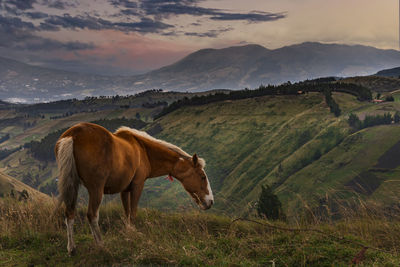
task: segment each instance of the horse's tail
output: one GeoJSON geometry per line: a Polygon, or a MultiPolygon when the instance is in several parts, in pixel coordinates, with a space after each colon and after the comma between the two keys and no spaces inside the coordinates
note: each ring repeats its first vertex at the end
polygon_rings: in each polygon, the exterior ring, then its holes
{"type": "Polygon", "coordinates": [[[59,139],[56,145],[56,157],[58,165],[59,175],[58,184],[58,188],[59,194],[57,207],[57,211],[64,202],[66,207],[69,210],[74,210],[76,205],[77,199],[80,183],[80,178],[77,171],[74,157],[73,152],[73,138],[70,136],[59,139]]]}

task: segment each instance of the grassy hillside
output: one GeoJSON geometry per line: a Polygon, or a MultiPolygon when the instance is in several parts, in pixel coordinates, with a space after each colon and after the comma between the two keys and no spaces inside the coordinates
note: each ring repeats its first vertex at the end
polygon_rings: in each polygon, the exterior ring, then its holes
{"type": "MultiPolygon", "coordinates": [[[[366,115],[379,114],[400,110],[399,101],[377,104],[358,101],[354,96],[342,93],[334,93],[333,97],[342,111],[342,116],[336,117],[330,112],[322,93],[310,93],[300,95],[290,95],[266,96],[237,100],[222,101],[196,106],[185,106],[154,121],[146,128],[158,137],[178,145],[190,153],[197,153],[207,160],[207,170],[215,195],[215,211],[227,214],[252,214],[262,185],[269,184],[281,200],[290,220],[296,218],[299,213],[309,212],[299,207],[308,207],[315,213],[328,205],[331,213],[335,213],[337,205],[353,206],[354,200],[370,201],[389,209],[398,200],[388,196],[396,195],[393,189],[399,186],[397,160],[389,160],[396,157],[395,151],[399,140],[399,127],[395,125],[373,127],[356,132],[348,126],[347,117],[351,112],[363,119],[366,115]],[[331,199],[343,199],[347,203],[331,203],[331,199]],[[381,168],[381,162],[391,161],[391,166],[381,168]]],[[[0,166],[8,174],[46,192],[55,188],[56,171],[54,162],[42,162],[32,157],[28,149],[19,150],[0,161],[0,166]]],[[[67,118],[47,119],[5,141],[3,146],[11,146],[28,141],[79,121],[92,121],[96,119],[121,117],[132,118],[136,117],[136,110],[130,108],[75,114],[67,118]]],[[[146,183],[140,206],[167,210],[192,209],[192,202],[178,182],[173,183],[161,178],[150,180],[146,183]]],[[[4,117],[13,115],[4,111],[4,117]]],[[[155,109],[146,109],[150,114],[155,109]]]]}
{"type": "Polygon", "coordinates": [[[30,199],[42,201],[48,200],[51,198],[46,195],[32,188],[10,176],[0,172],[0,198],[7,197],[13,197],[21,200],[30,199]],[[27,194],[22,193],[25,191],[27,194]]]}
{"type": "Polygon", "coordinates": [[[54,266],[96,266],[100,265],[119,266],[125,265],[174,266],[307,266],[348,266],[355,262],[363,266],[396,266],[400,264],[399,244],[400,237],[399,218],[387,219],[376,214],[372,216],[363,216],[361,212],[355,217],[350,217],[338,222],[327,224],[316,221],[291,225],[281,223],[272,223],[257,219],[253,222],[243,221],[235,221],[228,217],[213,215],[207,212],[175,213],[166,213],[145,209],[140,209],[135,228],[125,226],[122,217],[122,208],[112,203],[102,206],[100,213],[100,223],[104,241],[104,248],[96,247],[89,229],[84,210],[80,208],[75,227],[75,239],[77,246],[77,254],[69,257],[66,250],[66,232],[61,216],[53,217],[54,204],[29,202],[24,204],[0,200],[0,266],[31,266],[35,265],[54,266]],[[370,247],[363,254],[364,246],[370,247]],[[295,229],[306,229],[299,232],[295,229]]]}
{"type": "Polygon", "coordinates": [[[391,77],[375,76],[360,76],[356,77],[353,77],[347,78],[340,80],[340,82],[357,84],[365,87],[375,92],[381,92],[379,93],[387,92],[391,92],[400,89],[400,79],[391,77]]]}
{"type": "MultiPolygon", "coordinates": [[[[347,115],[352,112],[362,117],[368,114],[378,114],[389,111],[393,113],[400,108],[397,102],[377,104],[356,101],[355,97],[345,94],[335,93],[334,97],[343,111],[343,115],[337,118],[330,113],[322,95],[309,93],[301,96],[271,96],[235,101],[228,101],[193,107],[184,107],[156,121],[164,130],[157,136],[180,145],[190,153],[196,153],[208,160],[206,169],[216,193],[216,209],[222,212],[252,213],[262,184],[270,184],[282,202],[285,210],[295,218],[297,212],[304,212],[297,208],[305,203],[313,209],[319,209],[325,198],[336,198],[343,197],[350,203],[352,198],[375,201],[383,205],[393,205],[397,200],[385,198],[396,193],[394,189],[400,182],[396,175],[398,170],[396,163],[389,168],[376,170],[377,161],[399,141],[399,126],[380,126],[366,129],[356,133],[347,125],[347,115]],[[370,188],[365,192],[354,184],[370,188]]],[[[143,206],[163,208],[173,208],[180,203],[186,205],[185,193],[178,183],[170,183],[162,179],[148,182],[142,201],[143,206]]]]}

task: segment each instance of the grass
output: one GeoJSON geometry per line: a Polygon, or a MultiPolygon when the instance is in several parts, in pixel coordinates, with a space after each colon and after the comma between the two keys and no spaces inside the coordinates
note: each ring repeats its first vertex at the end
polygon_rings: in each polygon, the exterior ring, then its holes
{"type": "MultiPolygon", "coordinates": [[[[241,221],[232,222],[232,218],[214,215],[207,212],[164,213],[154,210],[140,209],[135,228],[125,226],[122,214],[122,208],[113,202],[102,206],[100,213],[100,222],[105,244],[103,248],[95,246],[85,217],[84,210],[80,207],[75,226],[75,234],[77,246],[77,254],[71,257],[67,256],[65,227],[60,216],[53,217],[54,204],[50,203],[28,202],[24,203],[5,199],[0,201],[0,266],[74,266],[78,265],[93,266],[159,265],[222,266],[272,266],[273,261],[276,266],[350,266],[352,260],[363,248],[356,242],[382,249],[382,251],[368,249],[360,266],[400,266],[400,229],[399,218],[389,220],[384,217],[349,217],[342,221],[331,223],[320,223],[289,225],[283,222],[274,223],[280,227],[291,227],[314,228],[325,233],[286,231],[273,229],[257,223],[241,221]],[[344,240],[336,239],[343,236],[344,240]]],[[[260,223],[267,223],[266,221],[255,219],[260,223]]]]}

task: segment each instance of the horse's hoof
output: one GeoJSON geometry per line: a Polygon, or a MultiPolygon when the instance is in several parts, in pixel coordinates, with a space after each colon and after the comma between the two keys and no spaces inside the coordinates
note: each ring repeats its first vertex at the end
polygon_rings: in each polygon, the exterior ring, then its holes
{"type": "Polygon", "coordinates": [[[136,229],[135,225],[131,223],[127,223],[126,225],[126,229],[132,231],[136,231],[136,229]]]}
{"type": "Polygon", "coordinates": [[[70,257],[76,255],[76,248],[75,247],[69,250],[68,249],[68,253],[70,257]]]}

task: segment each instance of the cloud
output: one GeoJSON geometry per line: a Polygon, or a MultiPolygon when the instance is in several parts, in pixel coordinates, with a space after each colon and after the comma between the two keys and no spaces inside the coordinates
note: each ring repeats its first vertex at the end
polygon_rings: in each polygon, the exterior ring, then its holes
{"type": "Polygon", "coordinates": [[[112,24],[118,27],[122,30],[130,31],[134,31],[144,33],[155,32],[159,32],[165,29],[172,28],[175,26],[158,21],[153,20],[149,18],[143,18],[138,22],[128,22],[130,23],[121,22],[112,24]]]}
{"type": "Polygon", "coordinates": [[[115,7],[119,7],[121,6],[127,8],[136,8],[138,7],[138,3],[133,1],[125,0],[111,0],[110,3],[115,7]]]}
{"type": "Polygon", "coordinates": [[[92,43],[72,42],[62,42],[46,38],[39,37],[35,36],[30,37],[26,42],[22,42],[15,44],[14,48],[24,50],[36,51],[41,50],[41,51],[58,50],[74,51],[79,50],[83,50],[94,49],[95,47],[92,43]]]}
{"type": "Polygon", "coordinates": [[[212,20],[228,20],[232,21],[237,20],[242,20],[250,22],[260,22],[273,21],[285,18],[287,14],[283,13],[277,13],[257,12],[253,12],[249,13],[223,13],[215,14],[217,15],[211,17],[212,20]]]}
{"type": "Polygon", "coordinates": [[[45,51],[52,50],[63,49],[69,51],[82,50],[93,49],[95,45],[86,43],[78,42],[63,42],[38,36],[33,33],[41,28],[37,27],[32,23],[23,21],[19,18],[13,17],[5,17],[0,15],[0,47],[34,51],[41,50],[45,51]]]}
{"type": "Polygon", "coordinates": [[[47,18],[49,15],[45,13],[41,12],[25,12],[24,15],[31,19],[40,19],[47,18]]]}
{"type": "Polygon", "coordinates": [[[100,30],[111,29],[118,30],[126,32],[132,32],[130,31],[145,33],[156,33],[168,28],[172,28],[175,26],[158,21],[154,20],[150,18],[142,17],[139,21],[133,22],[112,22],[108,20],[103,19],[87,15],[84,16],[80,15],[76,16],[72,16],[68,14],[64,14],[63,16],[52,16],[46,19],[42,25],[42,29],[54,27],[60,27],[73,30],[80,29],[100,30]]]}
{"type": "Polygon", "coordinates": [[[13,8],[14,6],[15,9],[22,10],[32,9],[33,8],[33,4],[37,2],[36,0],[4,0],[0,3],[11,8],[13,8]]]}
{"type": "Polygon", "coordinates": [[[111,0],[111,3],[116,7],[121,7],[120,14],[125,15],[139,15],[154,16],[159,19],[168,18],[172,16],[182,15],[201,16],[206,16],[213,20],[236,21],[261,22],[272,21],[282,19],[286,17],[286,13],[279,13],[259,12],[255,11],[247,13],[237,13],[215,8],[209,8],[197,6],[198,3],[203,1],[197,0],[172,0],[168,1],[154,0],[144,0],[136,2],[125,0],[111,0]]]}
{"type": "Polygon", "coordinates": [[[64,0],[42,0],[41,3],[43,5],[47,6],[47,7],[61,10],[65,10],[71,7],[76,7],[78,3],[74,3],[75,1],[68,0],[70,1],[64,0]]]}
{"type": "Polygon", "coordinates": [[[225,29],[212,30],[205,32],[187,32],[183,33],[187,36],[205,37],[214,38],[218,37],[219,35],[220,34],[224,32],[230,31],[234,28],[227,28],[225,29]]]}

